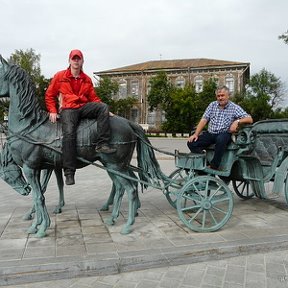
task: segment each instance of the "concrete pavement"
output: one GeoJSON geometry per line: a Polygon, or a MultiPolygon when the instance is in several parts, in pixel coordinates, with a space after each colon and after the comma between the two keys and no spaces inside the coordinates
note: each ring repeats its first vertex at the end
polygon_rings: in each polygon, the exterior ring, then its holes
{"type": "MultiPolygon", "coordinates": [[[[266,200],[252,199],[244,201],[235,196],[233,215],[229,221],[221,230],[211,233],[195,233],[184,226],[178,217],[177,211],[171,207],[161,191],[151,188],[140,195],[141,205],[132,234],[121,236],[120,231],[127,215],[127,198],[123,200],[120,218],[114,226],[106,226],[103,221],[111,212],[101,212],[100,208],[107,198],[111,187],[111,181],[103,170],[90,166],[76,172],[76,185],[65,188],[65,205],[62,214],[52,215],[58,199],[56,182],[53,176],[46,193],[46,202],[52,221],[46,238],[39,239],[27,234],[26,230],[31,223],[22,219],[32,203],[31,196],[24,197],[19,195],[2,181],[0,183],[1,190],[0,201],[0,285],[12,285],[11,287],[75,287],[226,287],[288,287],[287,261],[288,235],[287,214],[288,210],[284,195],[274,200],[266,200]]],[[[150,139],[155,147],[172,152],[176,147],[182,152],[187,152],[185,139],[150,139]]],[[[168,175],[175,169],[174,159],[157,152],[157,157],[164,173],[168,175]]]]}

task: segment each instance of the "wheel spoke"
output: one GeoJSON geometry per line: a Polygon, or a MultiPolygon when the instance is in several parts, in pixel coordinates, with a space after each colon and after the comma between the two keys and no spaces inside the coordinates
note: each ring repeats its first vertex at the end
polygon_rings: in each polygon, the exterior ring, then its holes
{"type": "Polygon", "coordinates": [[[200,196],[202,196],[196,193],[191,193],[193,194],[184,194],[183,193],[182,198],[192,201],[199,203],[201,202],[201,199],[193,198],[197,195],[200,196]]]}
{"type": "Polygon", "coordinates": [[[218,223],[213,214],[209,209],[208,211],[216,226],[218,223]]]}
{"type": "Polygon", "coordinates": [[[227,212],[215,206],[212,206],[212,209],[214,209],[218,211],[219,212],[223,213],[223,214],[227,215],[227,212]]]}
{"type": "Polygon", "coordinates": [[[217,190],[215,190],[215,192],[211,195],[210,195],[209,199],[210,201],[212,197],[219,192],[222,187],[223,186],[219,186],[217,190]]]}
{"type": "Polygon", "coordinates": [[[180,209],[184,212],[194,209],[201,208],[201,205],[193,205],[195,206],[191,206],[180,209]]]}
{"type": "Polygon", "coordinates": [[[199,215],[199,213],[203,211],[203,208],[200,208],[195,214],[193,217],[192,216],[188,222],[191,224],[192,221],[196,219],[195,218],[199,215]]]}
{"type": "Polygon", "coordinates": [[[206,216],[207,211],[204,209],[202,219],[202,229],[204,229],[205,228],[206,216]]]}
{"type": "Polygon", "coordinates": [[[224,198],[212,200],[211,201],[212,204],[220,203],[224,201],[230,201],[230,198],[228,197],[226,197],[224,198]]]}

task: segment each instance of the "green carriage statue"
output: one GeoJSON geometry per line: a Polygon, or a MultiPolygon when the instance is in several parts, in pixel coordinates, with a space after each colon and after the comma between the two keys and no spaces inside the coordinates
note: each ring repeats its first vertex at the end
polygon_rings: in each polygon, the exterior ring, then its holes
{"type": "Polygon", "coordinates": [[[175,157],[176,166],[177,168],[169,177],[174,180],[167,188],[165,194],[170,204],[177,209],[180,218],[185,225],[194,231],[203,232],[208,232],[215,231],[223,227],[232,215],[233,205],[233,195],[228,185],[230,182],[236,194],[243,199],[248,199],[255,196],[261,199],[265,199],[269,198],[265,189],[265,183],[273,182],[272,195],[277,196],[284,190],[286,200],[288,203],[288,184],[286,180],[288,168],[288,119],[276,119],[272,120],[265,120],[257,122],[253,125],[248,125],[242,128],[235,137],[234,141],[228,146],[221,163],[219,171],[208,168],[206,164],[212,159],[214,151],[214,146],[208,147],[206,154],[189,154],[176,152],[175,157]]]}

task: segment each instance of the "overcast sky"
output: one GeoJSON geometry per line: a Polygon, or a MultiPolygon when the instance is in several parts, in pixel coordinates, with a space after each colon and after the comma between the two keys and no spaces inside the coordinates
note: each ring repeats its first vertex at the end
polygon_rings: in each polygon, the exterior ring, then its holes
{"type": "Polygon", "coordinates": [[[1,17],[0,42],[0,53],[6,59],[17,49],[25,50],[33,48],[37,54],[41,54],[41,71],[45,77],[50,78],[59,70],[65,69],[68,64],[68,55],[71,49],[81,49],[85,56],[84,70],[91,78],[94,72],[154,60],[198,58],[208,58],[233,61],[247,62],[251,63],[251,74],[258,73],[263,67],[274,74],[287,84],[288,80],[288,46],[277,37],[288,29],[287,15],[288,7],[288,0],[136,0],[4,0],[0,0],[1,17]]]}

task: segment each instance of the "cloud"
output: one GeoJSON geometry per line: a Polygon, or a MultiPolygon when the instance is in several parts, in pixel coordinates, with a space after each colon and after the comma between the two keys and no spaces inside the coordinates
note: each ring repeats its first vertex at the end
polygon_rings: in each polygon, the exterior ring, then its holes
{"type": "Polygon", "coordinates": [[[251,62],[251,73],[257,73],[264,67],[283,81],[288,82],[287,68],[288,64],[288,46],[278,39],[278,35],[288,30],[286,19],[288,8],[288,1],[278,1],[258,0],[251,1],[245,0],[220,0],[216,1],[206,0],[199,1],[193,0],[148,0],[144,1],[124,0],[89,1],[59,0],[1,0],[1,20],[2,26],[0,30],[1,48],[0,52],[4,57],[8,57],[17,49],[23,50],[32,48],[41,55],[41,66],[42,72],[47,78],[53,76],[56,71],[66,68],[69,51],[76,48],[83,50],[85,60],[84,69],[92,77],[94,71],[99,71],[157,59],[198,58],[212,58],[225,60],[251,62]]]}

